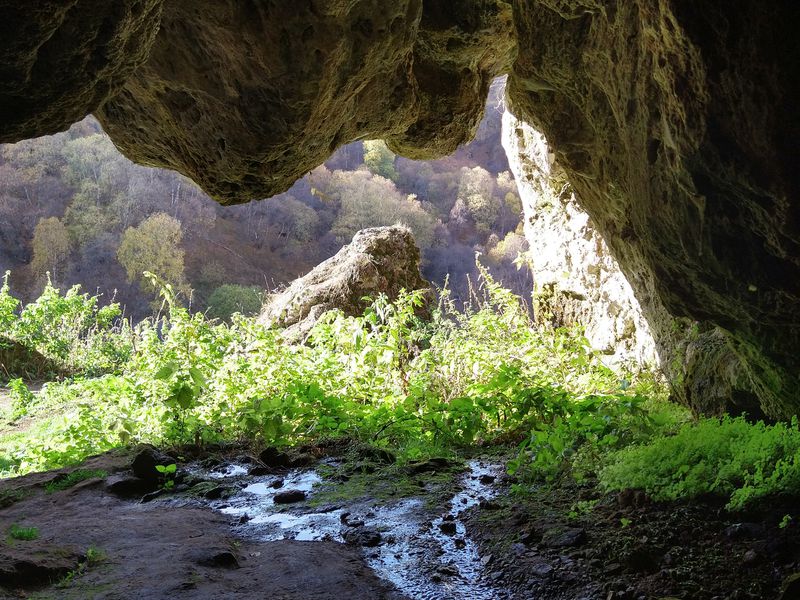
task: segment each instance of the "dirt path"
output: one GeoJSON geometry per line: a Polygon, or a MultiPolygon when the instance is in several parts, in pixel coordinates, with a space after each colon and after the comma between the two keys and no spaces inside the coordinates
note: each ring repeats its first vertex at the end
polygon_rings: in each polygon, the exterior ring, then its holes
{"type": "MultiPolygon", "coordinates": [[[[52,473],[22,478],[0,484],[0,494],[21,486],[29,496],[0,510],[0,528],[5,534],[13,524],[37,528],[39,537],[31,541],[7,539],[0,551],[0,578],[5,578],[5,596],[0,588],[1,598],[158,600],[171,599],[325,599],[401,599],[367,568],[357,551],[337,543],[282,541],[261,543],[232,536],[229,519],[205,508],[169,508],[123,500],[107,493],[102,479],[87,480],[68,490],[47,494],[40,485],[54,477],[52,473]],[[62,583],[47,585],[48,578],[62,583]]],[[[126,459],[105,457],[87,466],[114,471],[126,464],[126,459]]]]}

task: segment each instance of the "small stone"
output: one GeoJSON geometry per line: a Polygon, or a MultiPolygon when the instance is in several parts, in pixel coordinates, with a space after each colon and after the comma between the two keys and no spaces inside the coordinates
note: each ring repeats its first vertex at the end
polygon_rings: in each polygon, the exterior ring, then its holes
{"type": "Polygon", "coordinates": [[[347,544],[365,547],[376,547],[381,543],[382,539],[380,532],[371,528],[363,527],[365,528],[353,529],[346,531],[343,535],[343,539],[347,544]]]}
{"type": "Polygon", "coordinates": [[[548,575],[554,570],[552,565],[548,562],[542,558],[538,558],[530,565],[529,570],[531,573],[539,577],[543,577],[548,575]]]}
{"type": "Polygon", "coordinates": [[[138,451],[131,464],[131,468],[135,476],[147,481],[154,482],[160,482],[163,476],[155,467],[161,465],[165,466],[176,463],[174,459],[151,446],[145,445],[138,451]]]}
{"type": "Polygon", "coordinates": [[[290,462],[290,458],[288,454],[279,450],[275,446],[271,447],[268,447],[259,454],[259,459],[266,467],[275,468],[285,468],[289,466],[290,462]]]}
{"type": "Polygon", "coordinates": [[[584,529],[580,528],[567,528],[555,527],[546,531],[542,537],[542,541],[546,546],[556,548],[569,547],[583,545],[586,541],[586,534],[584,529]]]}
{"type": "Polygon", "coordinates": [[[453,521],[444,521],[439,524],[439,528],[442,533],[446,535],[455,535],[457,531],[456,523],[453,521]]]}
{"type": "Polygon", "coordinates": [[[758,554],[755,550],[751,549],[746,551],[744,555],[742,560],[742,564],[746,566],[751,566],[757,563],[760,558],[758,554]]]}
{"type": "Polygon", "coordinates": [[[496,480],[496,476],[488,474],[482,474],[479,478],[479,482],[484,485],[489,485],[495,482],[496,480]]]}
{"type": "Polygon", "coordinates": [[[742,539],[749,539],[763,537],[765,533],[765,529],[763,525],[756,523],[748,523],[735,523],[726,528],[723,532],[725,536],[733,540],[742,539]]]}
{"type": "Polygon", "coordinates": [[[454,538],[453,543],[454,541],[454,546],[458,549],[462,549],[466,547],[466,541],[462,538],[454,538]]]}
{"type": "Polygon", "coordinates": [[[301,490],[294,489],[290,489],[285,491],[279,492],[273,498],[274,503],[279,504],[289,504],[304,501],[306,498],[306,492],[301,490]]]}
{"type": "Polygon", "coordinates": [[[283,487],[284,485],[284,480],[279,478],[273,481],[269,484],[271,489],[279,489],[283,487]]]}

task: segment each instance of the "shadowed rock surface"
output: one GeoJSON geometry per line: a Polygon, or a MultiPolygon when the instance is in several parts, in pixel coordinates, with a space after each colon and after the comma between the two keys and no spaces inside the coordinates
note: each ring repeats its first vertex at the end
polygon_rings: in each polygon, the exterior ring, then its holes
{"type": "Polygon", "coordinates": [[[333,309],[340,309],[347,315],[354,316],[362,314],[368,303],[364,301],[365,297],[375,298],[382,293],[392,299],[396,298],[401,289],[410,291],[429,288],[429,284],[422,277],[419,270],[420,254],[410,230],[403,226],[392,226],[365,229],[357,233],[350,244],[344,247],[334,256],[319,265],[306,275],[296,280],[283,292],[274,296],[265,307],[259,319],[263,324],[289,327],[287,335],[301,337],[311,329],[322,314],[333,309]]]}
{"type": "Polygon", "coordinates": [[[8,142],[63,130],[93,111],[117,92],[132,74],[147,58],[158,29],[163,0],[75,0],[68,2],[61,0],[37,0],[33,2],[2,1],[0,7],[0,142],[8,142]]]}
{"type": "Polygon", "coordinates": [[[447,155],[474,136],[492,78],[508,65],[512,42],[510,6],[495,0],[448,2],[349,0],[244,3],[237,1],[166,2],[160,31],[148,61],[128,82],[123,91],[96,114],[121,151],[136,162],[176,169],[194,179],[214,198],[226,205],[284,192],[300,177],[327,159],[336,148],[355,139],[384,138],[394,150],[418,159],[447,155]]]}
{"type": "MultiPolygon", "coordinates": [[[[797,413],[800,364],[800,221],[797,158],[800,45],[796,43],[800,6],[790,2],[653,0],[599,2],[595,0],[458,0],[403,0],[394,4],[369,0],[305,0],[293,3],[168,1],[149,58],[96,113],[115,142],[134,161],[179,169],[224,204],[278,193],[344,143],[355,139],[384,138],[395,151],[416,158],[446,154],[474,133],[491,78],[509,72],[509,99],[514,115],[543,133],[596,227],[644,306],[650,297],[673,317],[688,317],[697,322],[699,361],[725,346],[725,370],[737,363],[739,406],[755,406],[774,417],[797,413]]],[[[156,26],[157,3],[114,3],[114,7],[78,0],[72,10],[88,10],[87,23],[102,23],[97,37],[65,28],[58,38],[35,32],[57,31],[68,12],[27,4],[5,9],[3,47],[5,81],[25,80],[36,39],[59,39],[58,56],[77,56],[75,64],[50,60],[39,50],[33,82],[12,92],[27,102],[4,100],[4,121],[13,124],[3,139],[10,140],[53,131],[55,114],[66,124],[81,111],[95,109],[142,59],[156,26]],[[112,68],[95,92],[96,70],[80,60],[93,45],[112,68]]]]}
{"type": "Polygon", "coordinates": [[[730,2],[635,2],[551,1],[513,3],[520,52],[508,84],[513,113],[545,134],[581,201],[641,299],[651,295],[674,316],[687,316],[701,322],[701,332],[716,324],[733,334],[727,339],[733,353],[740,358],[749,387],[757,390],[764,411],[775,416],[796,413],[800,357],[800,208],[797,201],[797,138],[798,47],[794,32],[800,20],[798,5],[784,3],[730,2]]]}

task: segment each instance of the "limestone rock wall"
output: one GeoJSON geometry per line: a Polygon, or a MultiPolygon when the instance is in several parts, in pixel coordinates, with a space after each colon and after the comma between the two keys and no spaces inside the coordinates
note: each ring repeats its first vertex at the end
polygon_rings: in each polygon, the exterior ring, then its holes
{"type": "Polygon", "coordinates": [[[544,136],[506,111],[503,116],[503,144],[518,186],[523,206],[525,234],[530,248],[530,262],[534,279],[534,303],[537,319],[556,326],[584,325],[587,339],[595,349],[606,355],[608,364],[631,363],[655,366],[658,362],[655,345],[648,325],[631,288],[605,243],[595,229],[588,215],[581,209],[563,172],[556,164],[544,136]]]}
{"type": "Polygon", "coordinates": [[[800,92],[800,46],[796,42],[800,6],[794,2],[643,0],[600,2],[594,0],[513,0],[518,54],[508,81],[511,111],[545,135],[581,202],[630,281],[642,306],[661,304],[669,315],[692,318],[710,346],[719,334],[743,368],[736,397],[757,398],[765,413],[775,416],[796,414],[800,405],[800,211],[797,142],[800,137],[800,123],[796,101],[800,92]]]}

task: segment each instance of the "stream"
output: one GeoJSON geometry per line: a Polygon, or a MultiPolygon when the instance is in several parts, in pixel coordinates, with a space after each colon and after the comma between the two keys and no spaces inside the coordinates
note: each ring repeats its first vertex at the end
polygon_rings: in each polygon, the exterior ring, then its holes
{"type": "Polygon", "coordinates": [[[290,490],[301,490],[309,500],[314,497],[316,487],[324,481],[316,469],[293,469],[281,475],[248,476],[246,466],[228,463],[224,468],[203,473],[206,478],[239,487],[228,499],[209,501],[212,508],[232,517],[237,534],[263,541],[290,539],[302,541],[332,540],[361,546],[367,564],[381,577],[389,581],[410,598],[422,600],[501,600],[510,596],[507,591],[495,585],[487,566],[492,557],[482,557],[477,546],[469,537],[462,519],[463,512],[498,494],[493,482],[502,471],[500,465],[473,459],[458,480],[458,491],[444,507],[432,508],[426,504],[424,492],[419,496],[390,501],[368,499],[311,507],[306,502],[275,504],[276,494],[290,490]]]}

